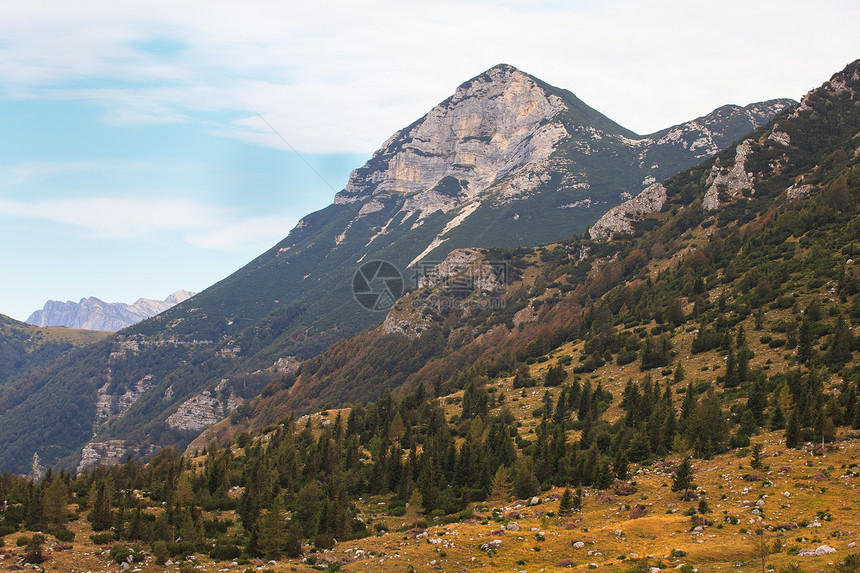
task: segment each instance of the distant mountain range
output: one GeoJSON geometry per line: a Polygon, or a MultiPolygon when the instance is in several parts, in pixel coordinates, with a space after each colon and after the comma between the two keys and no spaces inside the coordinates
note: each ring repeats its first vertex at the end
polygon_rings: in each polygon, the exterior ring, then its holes
{"type": "Polygon", "coordinates": [[[192,297],[195,293],[181,290],[172,294],[162,301],[145,298],[140,298],[134,304],[118,303],[107,303],[96,297],[83,298],[78,302],[68,301],[64,302],[49,300],[42,309],[32,313],[25,322],[37,326],[63,326],[68,328],[105,331],[114,332],[133,325],[152,317],[192,297]]]}
{"type": "MultiPolygon", "coordinates": [[[[186,445],[201,432],[334,343],[381,322],[386,313],[367,311],[352,297],[353,278],[362,262],[385,260],[403,272],[409,288],[409,268],[429,267],[460,247],[527,247],[566,239],[593,224],[608,209],[720,151],[797,102],[783,99],[741,106],[724,106],[705,116],[646,136],[637,135],[586,105],[571,92],[551,86],[504,63],[458,86],[454,94],[409,126],[392,135],[364,166],[354,171],[332,205],[303,218],[284,240],[232,275],[185,302],[56,363],[50,370],[27,377],[28,395],[5,401],[0,392],[0,469],[16,469],[37,450],[44,462],[89,465],[121,458],[127,453],[142,455],[161,445],[186,445]],[[26,416],[36,408],[44,415],[26,416]]],[[[397,385],[391,376],[373,388],[355,389],[354,396],[371,397],[375,388],[397,385]]],[[[296,410],[308,410],[314,399],[291,402],[296,410]]]]}

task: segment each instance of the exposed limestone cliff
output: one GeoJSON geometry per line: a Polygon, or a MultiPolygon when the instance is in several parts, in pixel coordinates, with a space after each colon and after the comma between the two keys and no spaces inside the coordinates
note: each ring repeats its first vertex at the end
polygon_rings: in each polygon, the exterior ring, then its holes
{"type": "Polygon", "coordinates": [[[806,196],[816,188],[812,185],[808,184],[802,184],[798,185],[796,184],[791,186],[785,191],[787,199],[791,200],[794,199],[806,196]]]}
{"type": "Polygon", "coordinates": [[[592,239],[597,240],[611,237],[613,233],[620,232],[629,233],[633,231],[633,222],[649,214],[660,211],[666,203],[667,195],[665,187],[659,183],[655,183],[644,190],[635,197],[607,211],[589,230],[589,234],[592,239]]]}
{"type": "Polygon", "coordinates": [[[102,442],[91,442],[84,446],[76,471],[79,472],[92,469],[100,465],[110,465],[123,463],[129,454],[141,458],[153,453],[158,449],[154,446],[147,446],[130,448],[127,442],[123,440],[109,440],[102,442]]]}
{"type": "Polygon", "coordinates": [[[730,169],[721,167],[715,163],[707,180],[709,186],[703,200],[703,208],[707,211],[712,211],[720,208],[719,192],[723,192],[733,198],[738,196],[745,190],[753,190],[753,183],[751,175],[746,172],[746,159],[751,150],[750,145],[750,140],[746,140],[736,147],[736,153],[733,165],[730,169]]]}
{"type": "Polygon", "coordinates": [[[557,89],[504,63],[461,85],[453,95],[413,124],[391,136],[365,165],[351,174],[347,187],[335,196],[335,204],[361,203],[360,211],[335,239],[336,246],[345,244],[361,225],[353,225],[361,218],[390,207],[387,221],[378,226],[365,247],[409,219],[412,230],[420,226],[435,212],[451,217],[410,264],[414,264],[459,233],[472,215],[482,209],[502,209],[517,202],[529,200],[551,189],[558,195],[557,208],[584,209],[602,203],[611,206],[674,173],[680,160],[694,163],[723,149],[740,135],[760,125],[795,102],[777,99],[745,106],[725,105],[709,114],[647,136],[632,133],[587,106],[568,91],[557,89]],[[597,171],[612,171],[612,184],[597,171]],[[602,165],[592,173],[593,165],[602,165]]]}
{"type": "Polygon", "coordinates": [[[205,391],[187,400],[180,405],[176,412],[167,418],[167,425],[173,429],[193,431],[200,431],[216,423],[228,415],[244,401],[231,392],[226,397],[222,395],[227,386],[227,380],[223,380],[213,391],[205,391]]]}
{"type": "MultiPolygon", "coordinates": [[[[550,94],[531,77],[510,66],[499,65],[458,88],[453,96],[436,106],[420,120],[389,138],[365,166],[353,172],[345,189],[335,196],[335,203],[345,203],[384,193],[404,194],[425,193],[431,190],[446,176],[459,180],[463,195],[473,196],[494,182],[524,165],[537,162],[549,157],[556,143],[567,134],[556,124],[546,123],[565,107],[558,96],[550,94]]],[[[451,201],[425,201],[425,208],[446,208],[451,201]]]]}

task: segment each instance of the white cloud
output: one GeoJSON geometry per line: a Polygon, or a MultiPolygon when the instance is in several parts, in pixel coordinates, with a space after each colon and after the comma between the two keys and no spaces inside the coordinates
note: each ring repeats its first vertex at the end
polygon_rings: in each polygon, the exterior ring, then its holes
{"type": "MultiPolygon", "coordinates": [[[[207,0],[127,2],[89,1],[70,3],[57,0],[36,5],[8,2],[0,11],[0,71],[6,93],[26,97],[88,98],[106,107],[105,120],[117,122],[187,121],[197,112],[258,110],[267,115],[301,151],[371,151],[397,129],[414,120],[466,79],[503,60],[569,90],[637,132],[653,131],[707,112],[721,104],[784,96],[798,97],[860,54],[860,38],[855,31],[860,8],[851,1],[819,1],[814,8],[799,0],[770,3],[732,0],[716,5],[675,0],[548,3],[537,6],[529,2],[441,2],[430,5],[390,2],[346,2],[304,3],[261,1],[239,4],[207,0]],[[163,39],[172,42],[165,54],[148,48],[163,39]],[[106,83],[101,89],[74,89],[81,84],[106,83]]],[[[246,139],[250,134],[238,129],[235,136],[246,139]]]]}
{"type": "Polygon", "coordinates": [[[87,235],[102,239],[117,239],[121,240],[154,238],[176,231],[188,245],[198,248],[226,251],[248,250],[258,251],[269,247],[286,236],[298,221],[298,216],[278,215],[241,217],[231,210],[217,208],[187,199],[170,199],[142,200],[127,198],[100,197],[50,201],[28,202],[0,199],[0,215],[17,218],[69,225],[82,231],[87,235]]]}
{"type": "Polygon", "coordinates": [[[54,222],[78,227],[93,235],[106,238],[127,239],[170,231],[184,231],[198,229],[209,229],[217,226],[223,217],[223,213],[211,207],[185,199],[159,199],[150,201],[124,198],[101,197],[93,198],[29,202],[0,199],[0,214],[14,217],[54,222]]]}

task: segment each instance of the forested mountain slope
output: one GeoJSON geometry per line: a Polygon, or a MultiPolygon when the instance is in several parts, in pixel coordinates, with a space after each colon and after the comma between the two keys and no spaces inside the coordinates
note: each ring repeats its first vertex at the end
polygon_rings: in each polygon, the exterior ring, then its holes
{"type": "MultiPolygon", "coordinates": [[[[368,311],[355,303],[350,290],[352,277],[361,261],[386,260],[405,272],[414,262],[429,265],[459,246],[512,247],[561,240],[596,220],[605,209],[711,154],[793,103],[787,100],[723,107],[708,116],[647,136],[638,136],[592,109],[573,95],[506,65],[499,65],[461,85],[452,96],[414,123],[393,135],[363,168],[357,169],[331,206],[303,218],[287,238],[237,272],[188,301],[124,331],[102,344],[27,380],[33,393],[0,409],[0,436],[8,439],[0,467],[17,469],[37,449],[47,462],[74,463],[81,447],[86,463],[149,452],[154,447],[187,442],[302,361],[314,357],[334,343],[378,323],[385,315],[368,311]],[[44,438],[57,430],[54,420],[67,421],[62,447],[44,438]],[[45,416],[30,418],[30,411],[45,411],[45,416]],[[62,404],[75,402],[74,415],[62,404]]],[[[373,389],[358,392],[372,397],[373,389]]]]}

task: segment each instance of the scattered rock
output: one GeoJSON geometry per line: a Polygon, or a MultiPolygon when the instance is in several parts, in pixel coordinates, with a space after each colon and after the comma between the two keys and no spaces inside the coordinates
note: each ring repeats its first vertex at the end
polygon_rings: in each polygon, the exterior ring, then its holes
{"type": "Polygon", "coordinates": [[[800,556],[821,556],[837,552],[835,549],[827,545],[823,545],[813,550],[812,549],[800,551],[798,554],[800,556]]]}

